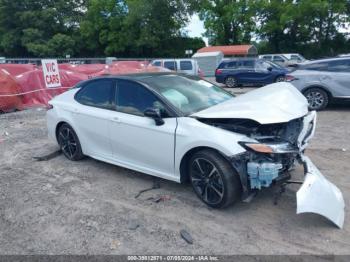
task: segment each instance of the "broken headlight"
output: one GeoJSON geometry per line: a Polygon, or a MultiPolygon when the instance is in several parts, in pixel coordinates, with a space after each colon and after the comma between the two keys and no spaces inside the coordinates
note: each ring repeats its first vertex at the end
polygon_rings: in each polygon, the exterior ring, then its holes
{"type": "Polygon", "coordinates": [[[240,145],[244,148],[249,151],[253,151],[258,153],[275,154],[294,153],[298,153],[299,151],[298,147],[295,146],[287,142],[273,142],[265,143],[243,142],[239,142],[240,145]]]}

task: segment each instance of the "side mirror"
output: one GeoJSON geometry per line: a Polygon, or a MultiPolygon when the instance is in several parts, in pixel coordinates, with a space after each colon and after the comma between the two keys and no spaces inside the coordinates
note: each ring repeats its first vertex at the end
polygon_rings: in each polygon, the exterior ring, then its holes
{"type": "Polygon", "coordinates": [[[268,71],[272,71],[273,67],[268,67],[267,69],[268,71]]]}
{"type": "Polygon", "coordinates": [[[156,108],[149,108],[144,111],[144,116],[149,117],[153,119],[154,119],[155,122],[157,126],[160,126],[164,124],[164,120],[162,119],[160,110],[156,108]]]}

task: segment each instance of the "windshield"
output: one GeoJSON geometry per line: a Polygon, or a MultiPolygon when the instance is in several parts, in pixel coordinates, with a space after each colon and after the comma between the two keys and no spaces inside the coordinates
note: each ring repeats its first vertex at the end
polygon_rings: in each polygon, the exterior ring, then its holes
{"type": "Polygon", "coordinates": [[[284,69],[284,67],[275,63],[274,63],[270,61],[264,61],[269,64],[270,64],[270,66],[274,67],[272,68],[280,69],[284,69]]]}
{"type": "Polygon", "coordinates": [[[174,106],[186,115],[190,115],[197,112],[205,109],[230,99],[235,96],[223,89],[197,77],[184,76],[180,75],[163,75],[144,79],[141,81],[147,84],[163,96],[174,106]]]}

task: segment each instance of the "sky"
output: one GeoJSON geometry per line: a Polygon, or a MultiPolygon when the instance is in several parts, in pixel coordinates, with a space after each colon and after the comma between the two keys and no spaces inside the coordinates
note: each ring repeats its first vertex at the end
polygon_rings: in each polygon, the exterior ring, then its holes
{"type": "Polygon", "coordinates": [[[195,15],[191,16],[190,21],[185,29],[190,37],[202,37],[203,39],[206,43],[207,46],[208,44],[208,39],[202,36],[203,33],[205,32],[204,25],[203,21],[200,20],[197,14],[193,14],[195,15]]]}

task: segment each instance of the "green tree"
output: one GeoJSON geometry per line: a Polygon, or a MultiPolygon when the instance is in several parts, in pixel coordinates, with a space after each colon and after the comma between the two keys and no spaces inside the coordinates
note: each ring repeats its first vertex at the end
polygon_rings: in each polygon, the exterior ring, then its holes
{"type": "Polygon", "coordinates": [[[95,56],[112,55],[116,53],[123,52],[125,49],[124,22],[127,12],[127,7],[124,0],[89,0],[87,7],[88,9],[83,20],[80,25],[80,32],[86,48],[89,52],[91,56],[95,56]]]}
{"type": "Polygon", "coordinates": [[[187,39],[181,32],[181,28],[186,24],[190,10],[190,4],[182,0],[150,0],[146,1],[142,0],[90,0],[88,4],[88,10],[81,24],[81,34],[88,49],[95,55],[101,55],[125,57],[153,57],[169,55],[173,56],[177,56],[179,52],[176,48],[188,43],[187,39]],[[179,45],[174,45],[175,41],[179,45]]]}
{"type": "Polygon", "coordinates": [[[204,22],[206,30],[205,34],[208,38],[211,45],[223,45],[236,44],[249,43],[255,30],[256,21],[254,19],[256,12],[254,1],[240,0],[198,0],[196,11],[198,11],[200,17],[204,22]]]}
{"type": "MultiPolygon", "coordinates": [[[[307,54],[311,57],[323,55],[330,55],[334,54],[334,45],[336,37],[338,45],[341,37],[339,31],[339,27],[344,27],[349,18],[347,11],[347,6],[349,2],[346,0],[315,0],[311,1],[307,0],[261,0],[258,5],[258,20],[260,24],[257,30],[260,39],[265,40],[268,44],[263,46],[271,52],[291,52],[288,50],[299,51],[307,54]]],[[[337,48],[342,47],[341,43],[337,48]]]]}
{"type": "Polygon", "coordinates": [[[74,39],[74,35],[77,31],[80,20],[84,12],[85,0],[27,0],[18,1],[8,0],[0,0],[0,46],[7,55],[16,56],[24,56],[28,55],[41,56],[53,56],[58,55],[57,52],[62,50],[57,48],[57,42],[63,45],[62,53],[69,52],[73,55],[74,39]],[[63,40],[68,42],[63,44],[63,40]]]}

